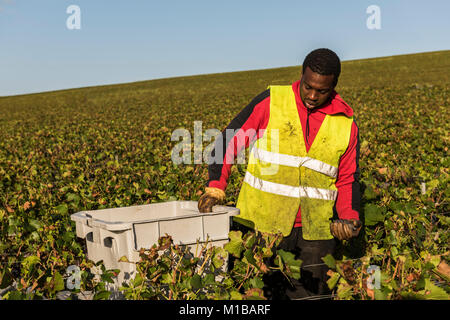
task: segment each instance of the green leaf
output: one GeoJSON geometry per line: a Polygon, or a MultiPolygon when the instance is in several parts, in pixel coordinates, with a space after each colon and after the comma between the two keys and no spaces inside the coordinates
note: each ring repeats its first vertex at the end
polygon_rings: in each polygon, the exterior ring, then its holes
{"type": "MultiPolygon", "coordinates": [[[[172,283],[173,277],[172,279],[172,274],[170,273],[164,273],[161,277],[161,283],[168,284],[172,283]]],[[[141,281],[142,283],[142,278],[141,281]]]]}
{"type": "Polygon", "coordinates": [[[376,199],[378,196],[377,194],[372,187],[373,186],[368,185],[365,190],[363,196],[365,199],[370,200],[376,199]]]}
{"type": "Polygon", "coordinates": [[[389,204],[389,208],[393,211],[396,212],[400,212],[398,211],[404,210],[404,206],[403,203],[395,201],[391,201],[389,204]]]}
{"type": "Polygon", "coordinates": [[[214,293],[214,299],[217,300],[229,300],[230,296],[230,295],[227,290],[223,290],[222,288],[218,287],[217,287],[214,293]]]}
{"type": "Polygon", "coordinates": [[[209,285],[214,285],[216,284],[215,277],[213,273],[209,273],[207,274],[206,274],[202,281],[204,286],[209,285]]]}
{"type": "Polygon", "coordinates": [[[93,298],[95,300],[108,300],[111,294],[111,292],[109,291],[100,291],[96,293],[93,298]]]}
{"type": "Polygon", "coordinates": [[[302,262],[303,261],[299,259],[295,259],[295,255],[292,253],[287,251],[281,250],[277,250],[277,255],[280,256],[283,263],[286,268],[287,274],[293,278],[298,280],[301,276],[301,269],[300,269],[302,262]]]}
{"type": "Polygon", "coordinates": [[[237,258],[239,258],[241,254],[244,249],[242,237],[242,232],[240,231],[230,231],[229,234],[230,241],[226,244],[224,245],[224,249],[237,258]]]}
{"type": "Polygon", "coordinates": [[[238,291],[234,290],[230,292],[230,300],[242,300],[242,293],[241,295],[238,291]]]}
{"type": "MultiPolygon", "coordinates": [[[[340,283],[336,292],[339,298],[342,299],[347,299],[352,296],[353,291],[353,287],[349,285],[348,285],[344,282],[345,283],[340,283]]],[[[342,277],[341,279],[343,279],[342,277]]]]}
{"type": "Polygon", "coordinates": [[[190,282],[191,287],[195,290],[201,289],[203,287],[202,284],[202,280],[199,274],[194,274],[191,279],[190,282]]]}
{"type": "Polygon", "coordinates": [[[3,289],[7,287],[13,283],[13,278],[11,274],[7,268],[3,268],[5,269],[1,272],[0,273],[0,289],[3,289]]]}
{"type": "Polygon", "coordinates": [[[408,202],[404,205],[404,209],[406,213],[413,213],[411,214],[417,213],[417,210],[415,204],[412,202],[408,202]]]}
{"type": "Polygon", "coordinates": [[[435,300],[449,300],[450,296],[444,289],[439,287],[432,283],[430,279],[425,279],[425,293],[424,295],[426,299],[435,300]]]}
{"type": "Polygon", "coordinates": [[[57,271],[55,271],[53,278],[54,284],[53,282],[54,287],[54,291],[60,291],[64,289],[64,280],[61,274],[57,271]]]}
{"type": "Polygon", "coordinates": [[[382,289],[374,289],[374,296],[375,300],[387,300],[388,298],[388,294],[389,294],[391,290],[388,289],[383,287],[382,289]]]}
{"type": "Polygon", "coordinates": [[[226,260],[228,256],[228,254],[224,248],[220,247],[215,247],[214,250],[214,254],[212,258],[212,262],[215,268],[221,268],[226,260]]]}
{"type": "Polygon", "coordinates": [[[129,263],[130,262],[126,256],[125,255],[121,257],[118,261],[119,262],[125,262],[129,263]]]}
{"type": "MultiPolygon", "coordinates": [[[[116,274],[121,270],[117,269],[113,269],[115,270],[109,270],[105,272],[105,271],[100,275],[101,279],[109,283],[114,283],[114,279],[112,278],[116,277],[115,272],[116,274]]],[[[139,275],[140,274],[136,275],[135,282],[137,277],[138,278],[139,275]]]]}
{"type": "Polygon", "coordinates": [[[244,246],[247,248],[252,248],[256,241],[256,235],[253,233],[247,233],[244,238],[244,246]]]}
{"type": "Polygon", "coordinates": [[[12,226],[16,227],[20,225],[21,223],[18,218],[17,218],[13,216],[9,216],[8,219],[8,223],[11,227],[12,226]]]}
{"type": "Polygon", "coordinates": [[[256,266],[256,261],[254,257],[253,253],[251,249],[247,249],[244,253],[244,256],[248,263],[252,264],[252,265],[256,266]]]}
{"type": "Polygon", "coordinates": [[[75,234],[74,233],[70,231],[66,231],[62,236],[62,238],[65,242],[69,242],[69,243],[75,238],[75,234]]]}
{"type": "Polygon", "coordinates": [[[264,287],[264,283],[259,277],[255,277],[250,280],[250,284],[253,288],[257,288],[262,289],[264,287]]]}
{"type": "Polygon", "coordinates": [[[60,205],[55,208],[60,214],[65,215],[68,213],[68,208],[66,204],[62,204],[60,205]]]}
{"type": "Polygon", "coordinates": [[[434,179],[427,183],[426,184],[426,193],[427,195],[431,195],[435,188],[438,187],[439,183],[439,180],[435,179],[434,179]]]}
{"type": "Polygon", "coordinates": [[[430,262],[433,266],[434,267],[436,268],[439,264],[441,260],[439,255],[434,255],[430,257],[430,262]]]}
{"type": "Polygon", "coordinates": [[[33,255],[25,258],[22,262],[23,269],[28,272],[30,272],[33,266],[38,263],[40,262],[40,258],[34,255],[33,255]]]}
{"type": "Polygon", "coordinates": [[[384,221],[385,216],[384,213],[384,208],[382,208],[376,205],[369,203],[364,206],[365,225],[370,226],[374,225],[380,222],[384,221]]]}
{"type": "Polygon", "coordinates": [[[327,254],[326,256],[321,258],[327,266],[331,269],[335,270],[336,268],[336,262],[334,258],[331,254],[327,254]]]}
{"type": "Polygon", "coordinates": [[[331,291],[336,285],[340,277],[340,274],[338,272],[334,272],[332,276],[327,281],[328,286],[331,291]]]}
{"type": "Polygon", "coordinates": [[[80,199],[80,197],[76,194],[72,193],[68,193],[66,197],[67,201],[76,203],[77,204],[79,203],[80,199]]]}
{"type": "Polygon", "coordinates": [[[29,225],[35,230],[37,230],[42,227],[41,223],[38,220],[34,219],[30,219],[28,222],[29,225]]]}
{"type": "Polygon", "coordinates": [[[295,255],[293,253],[279,249],[281,250],[277,250],[277,254],[282,258],[283,262],[287,262],[291,261],[295,259],[295,255]]]}
{"type": "Polygon", "coordinates": [[[425,279],[424,275],[421,275],[419,279],[416,284],[416,288],[417,290],[421,290],[425,288],[426,283],[426,279],[425,279]]]}
{"type": "Polygon", "coordinates": [[[24,300],[25,297],[26,296],[19,291],[17,290],[13,290],[8,292],[3,296],[3,299],[8,300],[24,300]]]}
{"type": "Polygon", "coordinates": [[[271,248],[262,248],[262,257],[264,258],[268,258],[273,256],[273,252],[271,248]]]}

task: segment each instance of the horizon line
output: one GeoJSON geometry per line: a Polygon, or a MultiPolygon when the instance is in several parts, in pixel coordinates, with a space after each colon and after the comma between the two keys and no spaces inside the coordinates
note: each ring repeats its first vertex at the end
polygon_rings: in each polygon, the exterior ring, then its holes
{"type": "MultiPolygon", "coordinates": [[[[292,65],[290,66],[284,66],[272,67],[257,69],[240,70],[219,72],[207,73],[173,76],[157,78],[153,78],[144,80],[139,80],[126,82],[112,83],[106,83],[95,85],[91,85],[58,89],[24,93],[13,94],[11,95],[0,96],[0,98],[19,97],[17,96],[35,95],[49,93],[82,89],[111,86],[117,86],[130,84],[134,84],[144,82],[182,78],[197,77],[215,75],[244,72],[249,72],[269,70],[278,69],[288,68],[301,67],[301,65],[292,65]]],[[[441,49],[443,50],[428,51],[405,53],[385,56],[381,56],[361,58],[345,60],[341,60],[341,62],[349,62],[369,60],[392,57],[431,53],[435,53],[449,51],[449,49],[441,49]]]]}

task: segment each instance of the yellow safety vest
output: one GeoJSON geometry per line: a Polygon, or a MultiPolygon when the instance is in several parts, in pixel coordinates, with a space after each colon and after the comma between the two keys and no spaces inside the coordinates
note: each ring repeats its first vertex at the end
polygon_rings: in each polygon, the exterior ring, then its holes
{"type": "Polygon", "coordinates": [[[324,240],[333,238],[330,232],[330,220],[333,215],[333,208],[337,195],[337,189],[335,185],[340,157],[348,147],[353,119],[342,114],[332,115],[326,115],[322,124],[308,152],[306,150],[302,129],[294,94],[291,86],[270,86],[270,115],[267,127],[263,135],[256,141],[251,149],[247,169],[236,206],[240,209],[240,214],[233,218],[238,222],[262,232],[276,233],[281,232],[284,236],[288,236],[292,230],[299,207],[301,208],[303,238],[307,240],[324,240]]]}

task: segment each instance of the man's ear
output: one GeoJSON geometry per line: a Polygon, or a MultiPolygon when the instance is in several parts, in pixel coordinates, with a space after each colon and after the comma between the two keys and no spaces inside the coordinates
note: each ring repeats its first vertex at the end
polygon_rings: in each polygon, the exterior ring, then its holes
{"type": "Polygon", "coordinates": [[[333,75],[333,85],[332,90],[335,90],[336,87],[338,82],[338,78],[336,79],[334,79],[335,75],[333,75]]]}

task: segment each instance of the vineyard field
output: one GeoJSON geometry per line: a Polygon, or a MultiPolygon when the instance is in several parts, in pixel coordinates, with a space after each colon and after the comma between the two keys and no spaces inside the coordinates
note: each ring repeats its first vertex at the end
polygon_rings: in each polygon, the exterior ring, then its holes
{"type": "MultiPolygon", "coordinates": [[[[201,121],[201,130],[216,129],[221,131],[253,98],[272,84],[290,84],[300,78],[301,66],[281,68],[161,79],[122,84],[82,88],[0,98],[0,296],[4,299],[57,299],[59,293],[67,290],[67,268],[74,264],[81,269],[81,288],[72,291],[72,295],[89,290],[95,299],[111,298],[105,285],[118,272],[105,270],[99,281],[90,270],[95,265],[87,259],[84,240],[77,238],[71,214],[84,210],[121,207],[174,200],[198,200],[208,179],[207,163],[196,163],[192,153],[192,164],[173,165],[171,153],[178,141],[172,141],[172,133],[177,129],[187,129],[194,138],[194,122],[201,121]]],[[[323,261],[330,267],[328,283],[335,299],[367,300],[374,299],[427,299],[448,300],[450,296],[449,199],[450,50],[342,62],[341,76],[336,90],[354,110],[360,133],[360,165],[363,196],[361,212],[364,228],[358,238],[340,243],[337,255],[323,261]],[[370,266],[379,266],[378,286],[369,286],[370,266]]],[[[269,263],[272,251],[279,239],[269,235],[231,231],[229,245],[224,248],[203,249],[198,257],[187,257],[182,248],[171,243],[170,237],[161,238],[158,248],[142,250],[139,277],[121,289],[125,299],[265,299],[263,275],[277,267],[290,276],[298,278],[300,262],[286,252],[278,251],[269,263]],[[234,269],[219,283],[209,271],[217,271],[228,256],[235,258],[234,269]],[[212,262],[208,271],[201,263],[208,258],[212,262]],[[169,252],[162,256],[157,249],[169,252]]],[[[233,166],[227,190],[227,205],[235,206],[245,171],[245,163],[233,166]]],[[[203,140],[203,149],[212,142],[203,140]]]]}

